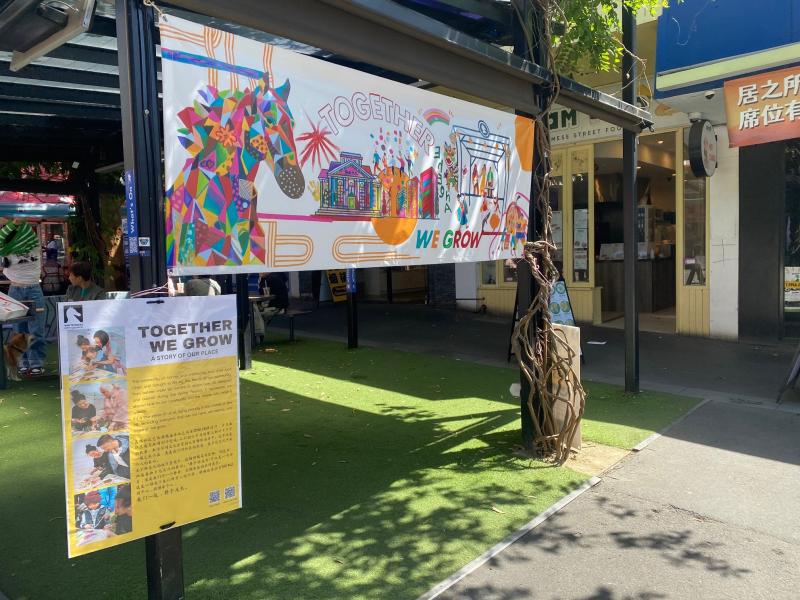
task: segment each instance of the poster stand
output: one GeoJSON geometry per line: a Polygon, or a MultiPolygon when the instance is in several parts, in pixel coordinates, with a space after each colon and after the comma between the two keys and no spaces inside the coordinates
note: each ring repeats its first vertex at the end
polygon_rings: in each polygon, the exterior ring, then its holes
{"type": "MultiPolygon", "coordinates": [[[[555,324],[565,324],[570,325],[569,320],[574,326],[574,316],[567,286],[563,276],[560,275],[553,288],[550,305],[551,322],[555,324]],[[559,309],[557,313],[553,310],[554,303],[557,304],[559,309]],[[566,319],[557,315],[569,315],[566,319]]],[[[519,302],[518,295],[515,295],[515,303],[511,318],[511,326],[509,337],[507,356],[507,362],[510,362],[513,354],[513,340],[514,330],[519,319],[518,311],[519,307],[519,302]]],[[[581,364],[586,364],[586,359],[581,347],[580,352],[581,364]]]]}

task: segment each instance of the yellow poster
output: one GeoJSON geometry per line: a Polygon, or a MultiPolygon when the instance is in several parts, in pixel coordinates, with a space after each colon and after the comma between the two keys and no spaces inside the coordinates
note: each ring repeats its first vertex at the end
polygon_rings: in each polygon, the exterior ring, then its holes
{"type": "Polygon", "coordinates": [[[345,301],[347,298],[347,272],[344,268],[337,270],[327,270],[327,276],[333,302],[345,301]]]}
{"type": "Polygon", "coordinates": [[[235,297],[229,296],[94,301],[58,304],[68,548],[69,557],[85,554],[232,510],[242,506],[240,462],[239,402],[235,297]]]}

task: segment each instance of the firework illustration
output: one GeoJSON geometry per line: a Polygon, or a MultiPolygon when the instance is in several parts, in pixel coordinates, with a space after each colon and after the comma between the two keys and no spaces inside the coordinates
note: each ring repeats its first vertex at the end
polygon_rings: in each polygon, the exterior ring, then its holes
{"type": "Polygon", "coordinates": [[[300,154],[301,167],[305,165],[310,159],[313,168],[317,168],[335,158],[338,154],[340,148],[328,138],[333,134],[329,129],[321,127],[321,123],[314,124],[312,121],[311,130],[298,136],[296,140],[306,143],[300,154]]]}

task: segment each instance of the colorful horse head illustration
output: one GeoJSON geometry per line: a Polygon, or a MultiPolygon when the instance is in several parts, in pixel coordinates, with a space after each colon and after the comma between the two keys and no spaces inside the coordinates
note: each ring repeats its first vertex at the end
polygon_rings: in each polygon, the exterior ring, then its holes
{"type": "Polygon", "coordinates": [[[271,88],[266,76],[251,90],[218,90],[211,85],[200,91],[193,105],[182,110],[177,115],[184,127],[178,130],[180,141],[189,154],[184,166],[167,193],[168,264],[207,266],[264,263],[266,259],[265,235],[258,221],[255,181],[259,167],[264,163],[271,169],[282,192],[293,199],[300,198],[305,188],[305,180],[298,163],[293,130],[294,119],[287,103],[290,87],[288,80],[278,88],[271,88]]]}

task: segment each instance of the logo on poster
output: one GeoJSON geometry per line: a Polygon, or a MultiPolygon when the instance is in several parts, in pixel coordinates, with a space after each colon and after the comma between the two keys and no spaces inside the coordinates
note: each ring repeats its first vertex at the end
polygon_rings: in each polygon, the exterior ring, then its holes
{"type": "Polygon", "coordinates": [[[84,315],[83,305],[71,305],[64,308],[63,317],[65,328],[83,327],[84,315]]]}

